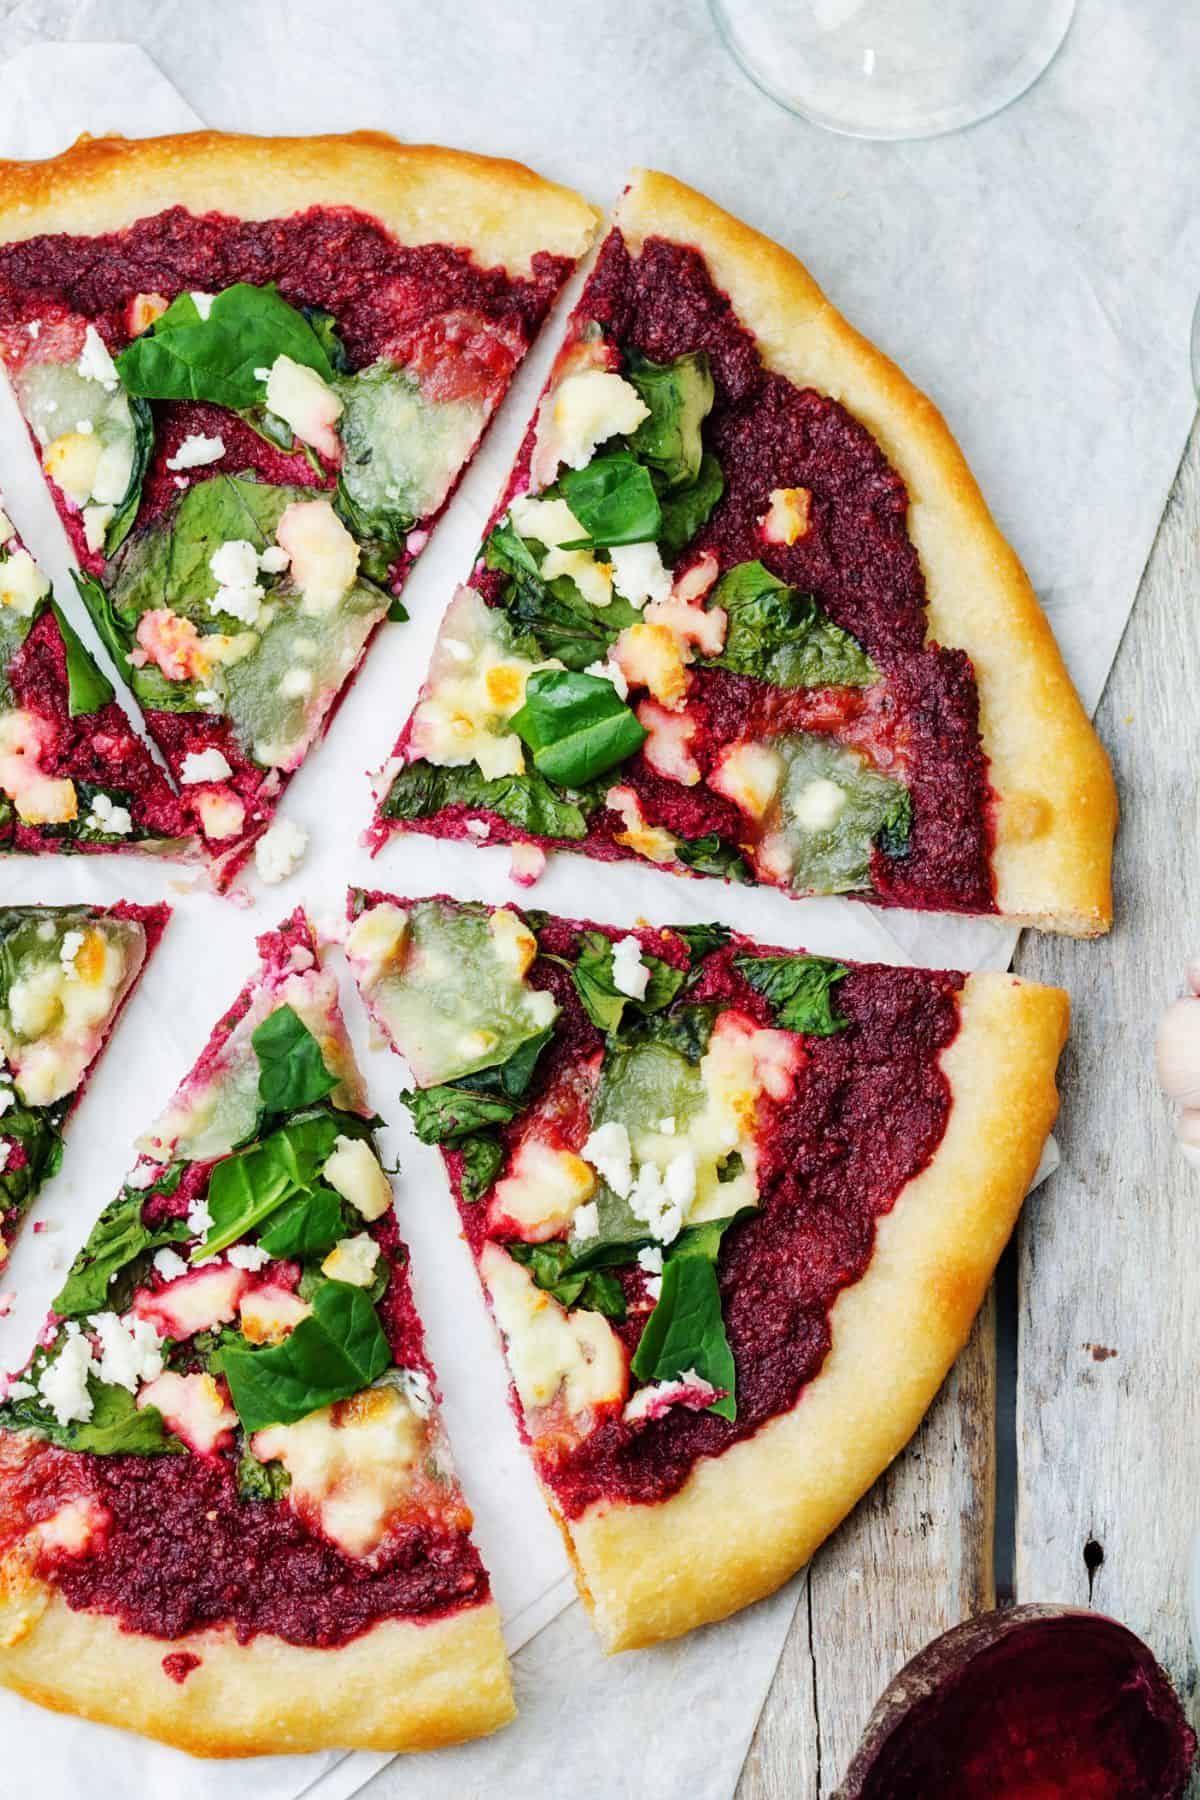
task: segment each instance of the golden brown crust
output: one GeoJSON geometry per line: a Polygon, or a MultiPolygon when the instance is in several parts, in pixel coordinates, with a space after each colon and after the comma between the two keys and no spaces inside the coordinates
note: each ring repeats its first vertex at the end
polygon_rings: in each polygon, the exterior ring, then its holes
{"type": "Polygon", "coordinates": [[[839,400],[866,426],[907,485],[910,501],[908,527],[927,581],[929,637],[970,654],[978,683],[982,735],[997,801],[992,859],[998,908],[1012,920],[1083,936],[1098,935],[1111,925],[1111,856],[1117,801],[1107,758],[1078,699],[1045,616],[1015,553],[1000,534],[958,445],[938,410],[891,362],[840,315],[796,258],[666,174],[638,170],[615,212],[615,221],[635,252],[646,236],[660,235],[697,247],[742,322],[754,333],[767,367],[839,400]]]}
{"type": "Polygon", "coordinates": [[[657,1505],[599,1503],[564,1527],[586,1602],[608,1650],[643,1646],[726,1616],[775,1590],[802,1566],[909,1440],[966,1340],[1056,1115],[1055,1065],[1067,1032],[1067,995],[990,972],[970,977],[961,995],[961,1029],[940,1060],[953,1097],[944,1138],[931,1164],[903,1188],[891,1212],[880,1221],[873,1255],[863,1278],[840,1295],[831,1313],[832,1344],[824,1366],[792,1409],[718,1457],[699,1462],[679,1493],[657,1505]]]}
{"type": "Polygon", "coordinates": [[[397,1752],[434,1748],[486,1734],[506,1723],[515,1713],[497,1609],[491,1602],[430,1621],[386,1620],[337,1649],[298,1647],[264,1634],[240,1646],[231,1631],[209,1630],[172,1642],[126,1632],[107,1614],[71,1610],[59,1592],[10,1568],[0,1598],[0,1682],[43,1706],[140,1732],[198,1756],[218,1757],[300,1752],[329,1748],[370,1748],[397,1752]],[[200,1665],[178,1683],[163,1670],[163,1658],[173,1652],[200,1656],[200,1665]]]}
{"type": "Polygon", "coordinates": [[[479,263],[527,276],[532,256],[540,250],[577,259],[593,237],[598,215],[577,193],[547,181],[521,164],[433,146],[410,146],[378,131],[287,139],[199,131],[161,138],[83,137],[58,157],[38,162],[0,162],[0,241],[15,241],[46,233],[98,234],[119,229],[174,206],[256,220],[290,215],[318,205],[352,207],[377,218],[402,244],[441,243],[470,248],[479,263]]]}

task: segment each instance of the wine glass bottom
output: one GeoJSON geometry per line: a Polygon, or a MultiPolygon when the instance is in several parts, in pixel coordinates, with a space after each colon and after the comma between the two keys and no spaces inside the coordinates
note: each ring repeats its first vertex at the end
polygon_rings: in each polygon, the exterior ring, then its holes
{"type": "Polygon", "coordinates": [[[965,127],[993,114],[1020,97],[1041,76],[1061,46],[1074,16],[1075,0],[710,0],[711,13],[727,46],[750,79],[776,102],[830,131],[872,139],[899,139],[935,136],[965,127]]]}

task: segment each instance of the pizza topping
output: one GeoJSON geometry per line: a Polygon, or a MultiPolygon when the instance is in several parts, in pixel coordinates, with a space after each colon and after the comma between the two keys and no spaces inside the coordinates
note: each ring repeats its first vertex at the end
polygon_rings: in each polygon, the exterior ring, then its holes
{"type": "Polygon", "coordinates": [[[419,521],[436,515],[480,438],[495,400],[488,394],[436,397],[414,372],[383,359],[338,383],[337,392],[345,407],[339,426],[343,453],[340,488],[356,531],[366,538],[382,541],[398,556],[405,537],[419,521]]]}
{"type": "Polygon", "coordinates": [[[362,1232],[350,1237],[339,1239],[321,1264],[322,1272],[331,1279],[361,1288],[371,1287],[374,1281],[379,1254],[379,1247],[368,1233],[362,1232]]]}
{"type": "Polygon", "coordinates": [[[532,1275],[499,1246],[488,1242],[481,1253],[480,1267],[499,1329],[504,1336],[512,1378],[522,1405],[529,1411],[543,1411],[559,1400],[569,1418],[592,1414],[598,1408],[623,1399],[628,1387],[625,1354],[616,1333],[601,1314],[580,1308],[569,1312],[535,1283],[532,1275]]]}
{"type": "Polygon", "coordinates": [[[344,402],[315,369],[281,351],[272,364],[266,382],[265,403],[269,411],[282,420],[301,441],[310,445],[329,461],[336,462],[340,455],[340,444],[335,428],[344,408],[344,402]]]}
{"type": "Polygon", "coordinates": [[[569,375],[540,402],[533,463],[534,475],[539,487],[548,486],[564,463],[571,469],[585,468],[599,445],[616,436],[631,433],[650,416],[650,410],[633,386],[617,374],[599,369],[587,369],[569,375]]]}
{"type": "Polygon", "coordinates": [[[138,1318],[150,1323],[162,1337],[181,1340],[223,1324],[230,1324],[237,1315],[240,1300],[252,1283],[247,1272],[222,1264],[196,1270],[152,1292],[142,1289],[134,1296],[133,1309],[138,1318]]]}
{"type": "Polygon", "coordinates": [[[809,514],[812,498],[810,490],[802,488],[776,488],[771,491],[769,509],[761,520],[764,539],[769,543],[789,546],[805,535],[809,527],[809,514]]]}
{"type": "Polygon", "coordinates": [[[85,1421],[91,1418],[95,1404],[87,1381],[94,1367],[91,1346],[78,1327],[69,1324],[66,1329],[67,1334],[59,1354],[45,1365],[38,1380],[37,1389],[61,1428],[75,1421],[85,1421]]]}
{"type": "Polygon", "coordinates": [[[303,858],[309,842],[307,831],[292,819],[277,819],[255,845],[255,860],[259,875],[265,883],[273,885],[289,878],[303,858]]]}
{"type": "Polygon", "coordinates": [[[472,588],[460,587],[447,612],[433,654],[428,679],[413,718],[411,754],[443,767],[475,762],[487,780],[521,773],[526,765],[520,737],[505,728],[524,705],[527,679],[539,665],[517,652],[502,614],[488,606],[472,588]]]}
{"type": "Polygon", "coordinates": [[[180,471],[202,466],[221,460],[225,454],[226,447],[222,437],[193,434],[183,440],[173,456],[166,459],[166,467],[171,470],[180,471]]]}
{"type": "Polygon", "coordinates": [[[54,746],[55,730],[49,721],[30,711],[15,708],[0,712],[0,789],[13,803],[19,818],[28,825],[63,824],[74,820],[78,813],[77,791],[71,778],[47,775],[40,766],[42,760],[54,746]]]}
{"type": "Polygon", "coordinates": [[[42,452],[44,470],[76,512],[80,512],[89,550],[115,549],[120,535],[112,526],[119,510],[127,532],[137,505],[153,439],[153,426],[147,409],[121,390],[108,350],[91,325],[78,362],[31,361],[15,374],[17,397],[42,452]]]}
{"type": "MultiPolygon", "coordinates": [[[[50,583],[27,550],[20,548],[7,554],[0,562],[0,606],[10,608],[22,618],[32,618],[40,603],[50,593],[50,583]]],[[[5,534],[6,541],[12,537],[11,529],[5,534]]]]}
{"type": "Polygon", "coordinates": [[[319,618],[336,609],[356,580],[360,548],[326,499],[302,502],[294,501],[283,511],[276,528],[277,543],[288,555],[292,579],[299,591],[302,610],[319,618]]]}
{"type": "Polygon", "coordinates": [[[0,1048],[12,1074],[17,1096],[29,1107],[51,1106],[77,1088],[144,960],[147,934],[137,919],[91,915],[87,909],[63,909],[44,915],[32,908],[4,936],[5,973],[0,989],[0,1048]]]}
{"type": "Polygon", "coordinates": [[[586,1162],[569,1150],[557,1148],[536,1138],[527,1136],[519,1145],[505,1177],[495,1186],[491,1207],[492,1221],[511,1229],[525,1241],[539,1241],[559,1234],[568,1228],[596,1187],[596,1179],[586,1162]]]}
{"type": "Polygon", "coordinates": [[[174,1371],[166,1371],[147,1381],[138,1393],[136,1403],[140,1410],[151,1405],[158,1410],[168,1428],[198,1455],[209,1456],[231,1445],[237,1417],[217,1381],[206,1372],[182,1375],[174,1371]]]}
{"type": "Polygon", "coordinates": [[[281,1343],[312,1311],[312,1307],[289,1289],[269,1283],[249,1290],[237,1303],[241,1332],[248,1343],[254,1345],[271,1345],[281,1343]]]}
{"type": "Polygon", "coordinates": [[[655,863],[669,864],[677,860],[679,853],[679,843],[673,834],[646,821],[638,794],[631,787],[620,786],[609,789],[606,796],[606,805],[619,815],[624,829],[614,834],[614,841],[655,863]]]}
{"type": "Polygon", "coordinates": [[[672,1406],[681,1405],[695,1411],[708,1409],[721,1397],[718,1391],[694,1369],[688,1368],[675,1378],[652,1383],[638,1388],[624,1409],[622,1417],[626,1425],[660,1420],[672,1406]]]}
{"type": "Polygon", "coordinates": [[[159,1349],[158,1335],[153,1323],[138,1316],[125,1321],[110,1311],[94,1315],[87,1320],[88,1327],[95,1335],[99,1350],[96,1372],[100,1381],[121,1386],[132,1394],[137,1392],[140,1383],[153,1381],[162,1371],[163,1359],[159,1349]]]}

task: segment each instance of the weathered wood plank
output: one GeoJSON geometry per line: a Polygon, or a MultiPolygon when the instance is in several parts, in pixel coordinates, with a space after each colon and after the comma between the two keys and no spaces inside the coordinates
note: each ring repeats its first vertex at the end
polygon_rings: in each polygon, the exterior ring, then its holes
{"type": "Polygon", "coordinates": [[[933,1635],[992,1603],[992,1552],[995,1463],[995,1317],[990,1295],[971,1339],[912,1443],[814,1560],[737,1791],[739,1800],[827,1800],[844,1773],[873,1704],[896,1670],[933,1635]]]}
{"type": "Polygon", "coordinates": [[[1024,974],[1066,985],[1073,995],[1074,1023],[1063,1071],[1062,1166],[1026,1212],[1022,1235],[1018,1434],[1019,1464],[1016,1581],[1021,1600],[1064,1599],[1116,1614],[1147,1639],[1186,1695],[1196,1682],[1185,1611],[1188,1540],[1200,1524],[1200,1382],[1197,1378],[1196,1232],[1200,1214],[1200,1178],[1176,1151],[1154,1077],[1151,1049],[1157,1014],[1179,990],[1184,961],[1200,947],[1200,768],[1193,676],[1200,662],[1200,434],[1196,430],[1176,482],[1099,721],[1115,762],[1124,811],[1117,857],[1117,925],[1109,941],[1097,946],[1026,938],[1018,963],[1024,974]]]}

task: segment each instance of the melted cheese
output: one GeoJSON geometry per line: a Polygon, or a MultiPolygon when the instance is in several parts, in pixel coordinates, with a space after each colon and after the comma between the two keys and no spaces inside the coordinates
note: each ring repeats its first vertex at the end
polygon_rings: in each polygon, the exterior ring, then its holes
{"type": "Polygon", "coordinates": [[[245,805],[232,789],[210,788],[199,793],[194,801],[205,836],[215,841],[223,841],[241,834],[245,822],[245,805]]]}
{"type": "Polygon", "coordinates": [[[408,930],[408,914],[402,909],[388,902],[382,902],[361,912],[350,928],[345,941],[345,950],[361,987],[373,988],[387,969],[398,961],[408,930]]]}
{"type": "Polygon", "coordinates": [[[771,491],[769,511],[761,518],[764,539],[770,543],[789,546],[808,533],[810,518],[811,491],[802,487],[790,488],[776,488],[771,491]]]}
{"type": "Polygon", "coordinates": [[[316,371],[281,353],[271,366],[266,385],[266,404],[269,410],[282,420],[302,442],[310,445],[332,462],[340,459],[340,442],[334,428],[343,410],[343,401],[316,371]]]}
{"type": "Polygon", "coordinates": [[[302,612],[323,617],[336,609],[356,581],[360,554],[357,542],[334,512],[329,500],[293,501],[282,513],[276,532],[279,545],[288,553],[292,578],[300,592],[302,612]]]}
{"type": "Polygon", "coordinates": [[[599,445],[615,435],[629,435],[651,414],[635,388],[616,373],[598,369],[589,369],[566,376],[543,400],[539,409],[533,462],[539,487],[550,483],[562,463],[577,470],[589,463],[599,445]]]}
{"type": "Polygon", "coordinates": [[[678,840],[664,828],[648,825],[643,814],[639,798],[635,790],[625,786],[616,786],[607,791],[606,806],[620,814],[625,830],[614,834],[614,841],[629,848],[651,861],[660,864],[668,864],[677,860],[678,840]]]}
{"type": "Polygon", "coordinates": [[[578,1155],[527,1136],[519,1145],[507,1175],[496,1185],[490,1211],[492,1224],[502,1220],[516,1227],[524,1241],[540,1241],[559,1234],[569,1227],[576,1208],[589,1199],[597,1184],[594,1172],[578,1155]]]}
{"type": "Polygon", "coordinates": [[[339,1135],[336,1139],[334,1150],[323,1166],[321,1177],[369,1222],[383,1215],[392,1204],[393,1196],[390,1183],[371,1146],[366,1140],[339,1135]]]}
{"type": "MultiPolygon", "coordinates": [[[[50,592],[50,583],[27,550],[17,549],[0,563],[0,605],[9,607],[23,617],[31,617],[40,602],[50,592]]],[[[5,537],[11,537],[11,526],[5,537]]]]}
{"type": "Polygon", "coordinates": [[[327,1537],[356,1559],[368,1556],[384,1539],[390,1518],[401,1508],[412,1489],[428,1452],[428,1425],[404,1392],[391,1385],[366,1390],[353,1398],[319,1410],[291,1425],[269,1427],[254,1434],[250,1444],[261,1461],[281,1460],[291,1476],[290,1503],[303,1514],[314,1518],[327,1537]]]}
{"type": "Polygon", "coordinates": [[[19,1093],[28,1105],[50,1105],[76,1088],[99,1045],[105,1029],[127,985],[131,970],[133,946],[145,943],[141,932],[109,932],[97,924],[85,928],[74,957],[65,962],[56,956],[22,969],[10,986],[6,1006],[16,1039],[5,1046],[19,1093]]]}
{"type": "Polygon", "coordinates": [[[248,1341],[255,1345],[280,1343],[313,1309],[290,1290],[274,1284],[266,1284],[242,1295],[238,1305],[241,1330],[248,1341]]]}
{"type": "Polygon", "coordinates": [[[107,1508],[91,1498],[83,1497],[67,1503],[47,1518],[39,1521],[35,1529],[42,1550],[73,1556],[81,1555],[87,1551],[96,1535],[106,1529],[111,1520],[111,1515],[107,1508]]]}
{"type": "Polygon", "coordinates": [[[628,1389],[624,1347],[603,1315],[581,1308],[568,1312],[552,1296],[537,1287],[529,1271],[517,1264],[499,1245],[489,1242],[484,1247],[479,1264],[499,1329],[504,1336],[511,1376],[524,1409],[539,1410],[559,1399],[571,1417],[611,1401],[623,1400],[628,1389]]]}
{"type": "Polygon", "coordinates": [[[19,708],[0,713],[0,789],[12,801],[21,820],[28,825],[67,823],[77,816],[78,805],[75,787],[70,778],[49,776],[40,768],[40,758],[54,745],[55,729],[51,722],[34,713],[19,708]]]}
{"type": "Polygon", "coordinates": [[[716,767],[709,776],[709,786],[736,805],[752,819],[761,820],[776,798],[783,774],[783,762],[778,753],[767,746],[749,741],[745,741],[731,746],[722,753],[716,767]]]}
{"type": "Polygon", "coordinates": [[[432,657],[427,683],[413,717],[410,753],[440,766],[463,766],[474,761],[488,780],[522,772],[525,766],[522,742],[506,725],[524,703],[526,681],[535,668],[562,666],[556,662],[534,663],[512,650],[503,614],[489,607],[474,589],[461,587],[447,610],[432,657]]]}
{"type": "Polygon", "coordinates": [[[208,1373],[181,1374],[169,1370],[141,1387],[136,1400],[139,1409],[152,1405],[158,1409],[168,1427],[199,1455],[211,1455],[228,1444],[238,1421],[237,1415],[214,1378],[208,1373]]]}
{"type": "Polygon", "coordinates": [[[151,1320],[162,1336],[178,1340],[234,1320],[240,1299],[250,1284],[250,1278],[245,1271],[222,1264],[196,1270],[172,1282],[155,1292],[143,1289],[135,1295],[132,1310],[140,1318],[151,1320]]]}
{"type": "Polygon", "coordinates": [[[636,711],[637,720],[648,734],[643,747],[643,754],[650,767],[666,778],[687,786],[694,786],[701,781],[701,770],[690,749],[697,730],[697,720],[685,711],[681,713],[668,711],[655,700],[647,698],[642,701],[636,711]]]}
{"type": "Polygon", "coordinates": [[[639,622],[621,632],[610,652],[612,660],[620,667],[630,687],[646,687],[657,701],[670,710],[679,710],[684,703],[688,682],[686,654],[673,630],[662,624],[639,622]]]}
{"type": "Polygon", "coordinates": [[[489,916],[488,927],[497,959],[509,968],[515,976],[522,978],[537,956],[537,941],[534,935],[519,917],[509,908],[499,908],[489,916]]]}
{"type": "Polygon", "coordinates": [[[374,1282],[380,1248],[367,1232],[363,1232],[339,1240],[321,1263],[322,1272],[331,1279],[353,1286],[367,1288],[374,1282]]]}

